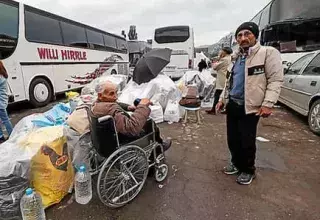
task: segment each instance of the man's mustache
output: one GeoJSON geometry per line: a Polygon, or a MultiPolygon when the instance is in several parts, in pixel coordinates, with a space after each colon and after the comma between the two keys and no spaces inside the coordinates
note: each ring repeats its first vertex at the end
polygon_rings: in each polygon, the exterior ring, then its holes
{"type": "Polygon", "coordinates": [[[239,43],[241,44],[239,45],[245,44],[249,44],[251,42],[247,41],[243,41],[239,43]]]}

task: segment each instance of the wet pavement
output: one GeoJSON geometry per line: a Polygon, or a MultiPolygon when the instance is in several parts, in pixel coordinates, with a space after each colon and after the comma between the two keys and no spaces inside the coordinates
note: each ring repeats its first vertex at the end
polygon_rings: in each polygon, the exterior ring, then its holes
{"type": "MultiPolygon", "coordinates": [[[[249,186],[240,186],[235,182],[236,176],[225,176],[221,171],[222,167],[226,165],[229,159],[229,154],[226,143],[225,115],[214,116],[204,115],[204,123],[200,126],[194,123],[195,118],[191,117],[191,121],[185,125],[178,123],[169,125],[165,123],[160,125],[162,131],[165,136],[173,139],[174,143],[171,149],[167,153],[167,161],[170,168],[169,178],[161,185],[155,182],[153,178],[148,179],[142,191],[134,201],[120,209],[109,209],[101,203],[96,193],[96,185],[94,185],[94,195],[92,200],[89,204],[84,206],[76,203],[71,195],[65,198],[63,202],[50,208],[46,211],[48,220],[76,219],[81,220],[172,220],[186,220],[245,219],[270,220],[277,219],[320,220],[320,175],[319,171],[320,163],[320,137],[313,135],[309,130],[305,118],[300,116],[285,108],[277,108],[273,116],[260,122],[258,136],[268,139],[268,142],[257,141],[257,179],[249,186]]],[[[45,111],[47,108],[23,110],[15,109],[11,111],[12,120],[16,123],[21,117],[31,113],[45,111]]]]}

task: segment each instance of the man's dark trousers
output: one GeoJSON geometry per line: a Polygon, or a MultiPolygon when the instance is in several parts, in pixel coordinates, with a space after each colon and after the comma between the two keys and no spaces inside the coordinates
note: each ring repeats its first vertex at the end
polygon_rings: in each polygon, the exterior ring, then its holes
{"type": "Polygon", "coordinates": [[[224,90],[217,89],[215,92],[214,97],[214,101],[212,109],[212,111],[216,112],[216,106],[218,103],[221,95],[223,91],[224,90]]]}
{"type": "Polygon", "coordinates": [[[256,139],[257,127],[259,120],[259,116],[252,114],[246,115],[244,105],[240,105],[232,100],[230,100],[226,108],[227,112],[227,128],[228,144],[230,152],[232,157],[231,161],[235,167],[237,167],[240,172],[244,172],[250,174],[254,174],[255,170],[256,144],[256,139]]]}

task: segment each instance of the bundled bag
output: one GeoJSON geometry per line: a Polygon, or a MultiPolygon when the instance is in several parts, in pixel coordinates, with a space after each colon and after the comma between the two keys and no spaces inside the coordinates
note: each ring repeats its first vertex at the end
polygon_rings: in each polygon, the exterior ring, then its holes
{"type": "Polygon", "coordinates": [[[40,127],[44,127],[60,125],[65,124],[65,120],[69,115],[71,113],[71,109],[69,105],[69,104],[60,103],[56,105],[53,108],[46,112],[40,115],[32,121],[35,126],[40,127]]]}
{"type": "MultiPolygon", "coordinates": [[[[40,194],[42,198],[42,202],[45,208],[58,203],[66,196],[73,185],[74,176],[74,172],[71,159],[68,152],[68,148],[67,141],[66,137],[62,136],[52,142],[44,143],[38,153],[31,159],[31,183],[35,190],[40,194]]],[[[58,129],[62,131],[62,127],[58,129]]]]}
{"type": "Polygon", "coordinates": [[[68,117],[67,122],[68,125],[79,133],[82,134],[83,134],[89,131],[90,130],[89,126],[89,122],[87,113],[86,109],[80,109],[76,110],[68,117]]]}
{"type": "Polygon", "coordinates": [[[198,95],[198,91],[197,86],[192,86],[188,85],[186,91],[186,95],[179,101],[179,105],[184,106],[182,107],[196,108],[201,106],[201,101],[198,95]]]}

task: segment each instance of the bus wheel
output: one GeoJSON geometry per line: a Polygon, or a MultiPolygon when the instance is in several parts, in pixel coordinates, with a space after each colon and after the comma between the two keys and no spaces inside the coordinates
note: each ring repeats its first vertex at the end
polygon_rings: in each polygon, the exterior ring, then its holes
{"type": "Polygon", "coordinates": [[[117,73],[118,72],[114,69],[112,69],[111,74],[112,75],[116,75],[117,73]]]}
{"type": "Polygon", "coordinates": [[[42,78],[37,78],[33,80],[30,85],[29,90],[30,103],[35,107],[41,107],[45,106],[51,102],[53,95],[53,90],[50,84],[46,79],[42,78]]]}

